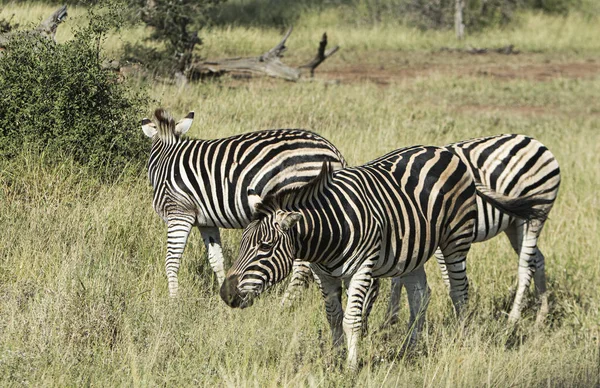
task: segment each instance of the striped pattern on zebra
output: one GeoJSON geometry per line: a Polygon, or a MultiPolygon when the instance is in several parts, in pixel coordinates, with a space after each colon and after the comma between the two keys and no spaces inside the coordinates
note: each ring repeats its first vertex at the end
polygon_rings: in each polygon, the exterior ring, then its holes
{"type": "MultiPolygon", "coordinates": [[[[509,322],[516,322],[521,316],[523,297],[533,277],[537,293],[541,303],[536,319],[536,324],[542,324],[549,310],[545,273],[545,259],[537,243],[545,221],[557,197],[560,183],[560,171],[558,163],[552,153],[540,142],[530,137],[516,134],[507,134],[463,141],[447,145],[446,148],[460,157],[474,176],[478,189],[484,193],[491,191],[502,194],[509,198],[504,209],[481,197],[477,197],[477,217],[475,227],[475,242],[485,241],[505,232],[509,239],[512,247],[519,257],[518,264],[518,282],[517,289],[509,317],[509,322]]],[[[400,279],[394,279],[386,317],[386,321],[393,323],[397,321],[402,284],[400,279]]],[[[443,281],[448,285],[448,275],[442,252],[438,250],[435,255],[442,272],[443,281]]]]}
{"type": "MultiPolygon", "coordinates": [[[[318,277],[335,346],[341,346],[345,334],[348,348],[348,366],[355,369],[357,363],[357,346],[362,327],[364,302],[370,291],[372,278],[401,276],[407,286],[426,284],[423,265],[439,245],[442,249],[450,277],[452,301],[458,314],[468,298],[468,282],[466,272],[466,257],[472,241],[476,214],[475,203],[475,187],[472,178],[463,162],[451,152],[438,147],[415,146],[396,151],[360,167],[346,168],[333,172],[327,163],[314,182],[302,188],[257,201],[257,218],[243,232],[238,258],[229,271],[220,293],[223,300],[232,307],[247,307],[255,297],[274,284],[284,279],[291,271],[295,257],[308,261],[318,277]],[[345,313],[341,308],[342,279],[348,281],[348,300],[345,313]]],[[[411,294],[411,321],[416,320],[418,311],[427,307],[429,289],[416,289],[411,294]]],[[[424,320],[422,313],[413,336],[415,340],[424,320]]]]}
{"type": "MultiPolygon", "coordinates": [[[[560,172],[558,164],[551,152],[540,142],[530,137],[516,134],[506,134],[457,142],[446,146],[448,150],[459,156],[468,167],[475,179],[479,193],[493,192],[498,200],[503,193],[502,203],[481,195],[477,196],[477,214],[474,243],[487,240],[505,232],[519,258],[517,290],[509,318],[512,323],[520,318],[524,294],[530,283],[532,276],[541,302],[536,321],[540,325],[548,312],[548,298],[546,293],[545,258],[536,244],[543,226],[557,196],[560,183],[560,172]]],[[[313,276],[307,263],[295,263],[293,275],[282,303],[289,304],[297,297],[302,285],[307,285],[313,276]]],[[[393,279],[391,294],[385,321],[389,324],[397,322],[402,285],[400,279],[393,279]]],[[[441,268],[444,281],[448,286],[448,277],[441,251],[437,250],[435,255],[441,268]]],[[[370,310],[374,300],[368,300],[366,310],[370,310]]]]}
{"type": "Polygon", "coordinates": [[[272,195],[304,185],[319,174],[323,162],[328,161],[337,169],[346,165],[341,153],[327,140],[312,132],[296,129],[283,129],[254,132],[221,139],[209,140],[186,139],[182,135],[188,131],[193,121],[193,111],[177,124],[169,113],[162,109],[157,109],[155,113],[157,124],[148,119],[142,120],[142,131],[153,140],[148,166],[148,177],[154,189],[153,207],[168,225],[166,267],[170,297],[176,297],[178,289],[178,270],[188,236],[193,226],[199,228],[208,253],[209,262],[221,285],[225,275],[219,228],[243,228],[251,221],[253,206],[247,193],[250,186],[260,196],[272,195]]]}

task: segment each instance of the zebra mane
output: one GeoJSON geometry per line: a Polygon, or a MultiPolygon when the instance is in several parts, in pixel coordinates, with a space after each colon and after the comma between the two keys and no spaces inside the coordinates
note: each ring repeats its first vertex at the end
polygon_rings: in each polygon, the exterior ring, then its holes
{"type": "Polygon", "coordinates": [[[331,181],[333,177],[333,168],[330,161],[325,161],[322,166],[318,175],[306,184],[301,186],[283,190],[275,194],[269,194],[260,202],[255,205],[255,212],[252,219],[258,220],[271,213],[288,205],[301,203],[322,191],[331,181]]]}
{"type": "Polygon", "coordinates": [[[174,133],[175,125],[175,120],[171,114],[171,113],[162,108],[157,108],[154,114],[158,123],[158,133],[160,137],[169,136],[174,133]]]}

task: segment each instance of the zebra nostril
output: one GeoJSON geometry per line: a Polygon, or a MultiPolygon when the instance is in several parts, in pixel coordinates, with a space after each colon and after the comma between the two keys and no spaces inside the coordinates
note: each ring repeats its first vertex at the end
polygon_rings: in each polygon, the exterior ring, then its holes
{"type": "Polygon", "coordinates": [[[225,279],[220,289],[220,295],[223,301],[229,306],[234,308],[239,307],[242,302],[242,298],[241,298],[237,289],[238,283],[238,278],[235,274],[225,279]]]}

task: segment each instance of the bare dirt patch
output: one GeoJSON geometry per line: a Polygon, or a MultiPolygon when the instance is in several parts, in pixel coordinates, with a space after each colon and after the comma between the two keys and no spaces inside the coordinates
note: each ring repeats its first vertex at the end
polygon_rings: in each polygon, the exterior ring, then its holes
{"type": "Polygon", "coordinates": [[[558,78],[581,79],[590,79],[600,76],[600,61],[590,60],[585,60],[569,62],[532,62],[532,58],[525,55],[513,56],[508,60],[503,55],[490,55],[483,61],[478,58],[469,62],[469,57],[457,59],[456,54],[437,54],[434,60],[400,63],[396,62],[384,65],[376,65],[369,63],[364,63],[349,65],[341,64],[332,70],[322,70],[318,72],[320,78],[339,80],[343,83],[349,83],[369,81],[383,86],[396,82],[435,75],[482,77],[491,77],[502,80],[526,79],[543,82],[558,78]],[[444,59],[450,59],[447,63],[444,59]]]}

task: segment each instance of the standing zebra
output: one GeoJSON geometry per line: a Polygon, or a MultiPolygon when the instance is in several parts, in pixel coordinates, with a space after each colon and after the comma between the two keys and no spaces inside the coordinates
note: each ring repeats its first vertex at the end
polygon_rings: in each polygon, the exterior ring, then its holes
{"type": "Polygon", "coordinates": [[[193,226],[199,227],[208,254],[209,262],[221,285],[225,275],[219,228],[243,228],[250,222],[253,206],[247,194],[249,186],[260,196],[272,195],[304,185],[317,176],[324,161],[330,161],[335,169],[346,165],[341,153],[329,142],[315,133],[294,129],[283,129],[254,132],[222,139],[208,140],[191,140],[182,137],[189,129],[193,121],[193,111],[176,124],[170,113],[158,108],[155,114],[158,126],[148,119],[142,121],[142,131],[153,140],[148,166],[148,176],[154,190],[153,207],[168,225],[166,267],[170,297],[176,297],[178,289],[178,269],[188,236],[193,226]]]}
{"type": "MultiPolygon", "coordinates": [[[[477,217],[475,227],[475,242],[485,241],[505,232],[509,239],[512,247],[519,256],[517,292],[509,315],[509,322],[515,322],[520,319],[523,298],[533,276],[535,285],[541,304],[536,319],[536,324],[541,324],[548,312],[548,297],[546,292],[545,259],[537,244],[545,220],[557,197],[560,183],[560,172],[558,163],[551,152],[539,141],[524,135],[509,134],[469,140],[447,145],[446,148],[460,157],[474,176],[478,190],[500,193],[512,199],[512,207],[529,214],[529,219],[524,219],[511,212],[506,212],[480,197],[477,198],[477,217]]],[[[402,281],[396,277],[392,282],[392,290],[385,322],[393,323],[397,321],[402,281]]],[[[435,255],[442,272],[443,281],[449,286],[447,269],[444,263],[443,253],[438,249],[435,255]]]]}
{"type": "MultiPolygon", "coordinates": [[[[244,230],[238,257],[221,288],[220,296],[230,307],[245,307],[251,304],[252,299],[274,284],[284,279],[291,271],[295,257],[307,261],[318,276],[335,347],[341,345],[344,333],[347,339],[349,368],[357,366],[357,347],[362,325],[364,300],[370,292],[372,278],[401,276],[402,282],[410,289],[411,322],[415,320],[418,311],[427,307],[429,288],[418,288],[426,283],[423,265],[439,245],[448,269],[452,300],[458,315],[468,296],[468,282],[466,272],[466,257],[472,241],[476,215],[474,182],[464,163],[452,153],[439,147],[417,146],[398,150],[362,166],[334,171],[326,162],[319,177],[307,186],[258,201],[256,219],[244,230]],[[345,314],[341,305],[342,279],[348,282],[348,300],[345,314]]],[[[415,340],[424,320],[422,314],[413,333],[415,340]]]]}
{"type": "MultiPolygon", "coordinates": [[[[475,242],[485,241],[505,232],[519,257],[518,278],[518,287],[509,317],[510,322],[515,322],[520,318],[523,296],[530,283],[532,275],[541,301],[541,306],[536,319],[537,323],[542,323],[548,311],[548,298],[546,293],[545,266],[544,257],[537,246],[537,242],[546,218],[557,196],[560,182],[560,173],[558,164],[551,152],[537,140],[523,135],[507,134],[463,141],[444,147],[458,156],[468,167],[475,180],[479,192],[494,192],[504,195],[504,208],[496,203],[479,195],[477,199],[477,217],[475,225],[475,242]]],[[[290,303],[298,293],[301,286],[307,284],[312,275],[307,263],[296,263],[292,279],[284,297],[283,303],[290,303]]],[[[386,317],[387,324],[397,322],[402,284],[400,279],[396,278],[392,280],[391,296],[386,317]]],[[[444,281],[448,286],[448,276],[442,253],[439,249],[435,255],[441,268],[444,281]]],[[[372,293],[367,311],[371,306],[377,293],[372,293]]]]}

